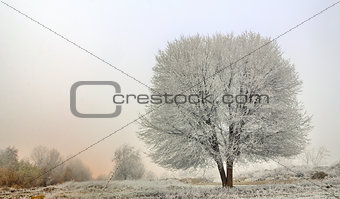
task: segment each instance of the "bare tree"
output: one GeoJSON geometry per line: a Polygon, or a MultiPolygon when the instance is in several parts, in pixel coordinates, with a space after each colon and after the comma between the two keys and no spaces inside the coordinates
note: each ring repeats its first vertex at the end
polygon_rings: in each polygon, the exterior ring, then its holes
{"type": "Polygon", "coordinates": [[[303,153],[303,159],[304,161],[307,165],[311,165],[315,167],[320,166],[325,163],[325,161],[329,156],[329,151],[324,147],[318,147],[320,148],[315,149],[317,148],[305,149],[305,151],[303,153]]]}
{"type": "Polygon", "coordinates": [[[145,170],[145,169],[140,156],[140,153],[132,147],[131,147],[127,145],[123,145],[123,146],[116,150],[114,154],[114,158],[113,160],[114,164],[113,175],[113,179],[118,180],[139,179],[143,177],[145,170]]]}
{"type": "MultiPolygon", "coordinates": [[[[58,165],[62,162],[62,158],[59,152],[55,149],[49,149],[43,146],[39,146],[34,148],[31,154],[31,158],[35,166],[39,168],[44,172],[58,165]]],[[[43,185],[48,185],[57,183],[62,181],[63,174],[62,176],[63,167],[59,166],[43,176],[43,185]]]]}
{"type": "Polygon", "coordinates": [[[71,159],[73,160],[69,161],[65,167],[63,179],[65,181],[71,181],[69,180],[78,181],[84,181],[91,180],[92,178],[91,172],[89,168],[88,167],[84,165],[82,161],[78,159],[71,159]]]}
{"type": "Polygon", "coordinates": [[[13,170],[15,170],[17,166],[19,161],[18,160],[18,154],[17,156],[18,150],[13,147],[8,147],[4,150],[0,150],[0,167],[4,167],[13,170]]]}
{"type": "Polygon", "coordinates": [[[224,35],[217,34],[211,37],[194,36],[190,37],[183,37],[168,44],[167,48],[156,57],[157,62],[154,68],[152,95],[165,98],[166,93],[170,102],[177,97],[182,99],[172,103],[151,103],[147,111],[151,111],[141,122],[142,129],[138,136],[151,148],[151,158],[157,163],[167,168],[182,169],[205,167],[216,165],[220,175],[223,186],[233,186],[233,165],[237,160],[258,161],[278,157],[288,157],[299,154],[304,148],[306,141],[306,135],[309,129],[309,117],[304,112],[301,104],[295,96],[300,92],[302,83],[299,79],[293,65],[283,58],[279,46],[274,42],[269,42],[271,38],[264,38],[257,34],[247,32],[238,36],[232,34],[224,35]],[[234,64],[230,64],[264,44],[267,45],[234,64]],[[224,162],[227,170],[225,173],[224,162]]]}
{"type": "Polygon", "coordinates": [[[2,150],[0,150],[0,186],[12,186],[18,184],[17,179],[18,178],[17,173],[16,174],[19,164],[18,157],[17,153],[19,153],[17,149],[13,147],[7,147],[6,149],[2,150]]]}

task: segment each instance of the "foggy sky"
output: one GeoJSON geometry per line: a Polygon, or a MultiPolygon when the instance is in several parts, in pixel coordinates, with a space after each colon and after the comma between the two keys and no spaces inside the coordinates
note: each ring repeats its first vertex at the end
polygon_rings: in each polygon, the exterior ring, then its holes
{"type": "MultiPolygon", "coordinates": [[[[246,30],[257,32],[264,36],[275,37],[326,7],[334,1],[213,1],[92,1],[88,0],[70,1],[63,0],[55,1],[18,1],[6,0],[4,1],[20,10],[143,82],[149,85],[153,74],[152,69],[155,63],[155,56],[159,49],[164,49],[168,41],[184,36],[198,34],[207,35],[232,32],[239,34],[246,30]]],[[[133,103],[123,106],[122,114],[118,118],[104,119],[88,119],[78,118],[72,115],[69,108],[69,91],[72,83],[83,80],[114,81],[119,82],[123,93],[148,93],[148,89],[65,41],[0,3],[0,149],[13,145],[19,149],[20,158],[28,158],[31,151],[35,146],[42,145],[57,149],[66,157],[77,152],[135,119],[144,111],[144,106],[133,103]]],[[[340,6],[338,5],[278,40],[285,57],[294,63],[303,83],[303,91],[298,98],[304,103],[306,111],[313,116],[312,123],[314,127],[309,136],[313,147],[324,146],[331,152],[329,163],[340,160],[339,130],[340,126],[339,116],[340,108],[339,95],[340,51],[340,6]]],[[[90,168],[95,176],[102,173],[108,173],[112,167],[111,161],[115,149],[125,143],[146,152],[145,146],[136,136],[139,127],[138,123],[134,123],[79,156],[90,168]]],[[[111,98],[114,91],[111,87],[87,87],[79,90],[79,110],[86,112],[107,112],[114,109],[111,98]]],[[[160,174],[164,171],[145,158],[148,169],[160,174]]]]}

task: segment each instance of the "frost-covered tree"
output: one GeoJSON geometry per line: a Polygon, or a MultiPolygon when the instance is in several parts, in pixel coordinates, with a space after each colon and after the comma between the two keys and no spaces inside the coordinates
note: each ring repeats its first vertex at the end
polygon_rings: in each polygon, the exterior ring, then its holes
{"type": "Polygon", "coordinates": [[[143,177],[145,170],[145,169],[140,156],[140,153],[132,147],[131,147],[127,145],[123,145],[123,146],[116,150],[114,154],[114,158],[113,160],[114,164],[113,175],[113,179],[118,180],[120,180],[139,179],[143,177]]]}
{"type": "Polygon", "coordinates": [[[72,160],[68,162],[65,166],[63,178],[63,181],[85,181],[90,180],[92,179],[92,175],[90,169],[79,159],[72,159],[72,160]]]}
{"type": "MultiPolygon", "coordinates": [[[[53,168],[57,165],[58,165],[62,162],[62,158],[60,153],[55,149],[50,149],[46,147],[42,146],[37,146],[32,150],[31,157],[32,160],[34,165],[39,168],[44,172],[49,170],[49,169],[53,168]]],[[[60,166],[42,176],[43,179],[42,182],[43,185],[48,185],[58,183],[62,181],[63,175],[63,167],[60,166]]]]}
{"type": "Polygon", "coordinates": [[[185,99],[183,96],[177,97],[177,103],[154,103],[149,105],[147,111],[154,110],[143,118],[141,123],[142,129],[139,134],[140,138],[149,146],[151,151],[150,156],[155,162],[164,167],[176,169],[201,168],[215,164],[218,169],[223,186],[233,186],[232,178],[233,166],[236,161],[260,161],[268,158],[287,157],[299,154],[304,149],[310,118],[304,113],[302,105],[297,99],[297,95],[300,91],[302,83],[299,79],[293,65],[287,60],[282,57],[282,53],[276,42],[268,43],[271,39],[262,37],[258,34],[246,32],[238,36],[232,34],[224,35],[183,37],[168,44],[167,48],[158,54],[154,70],[152,94],[157,97],[166,97],[162,94],[172,95],[185,94],[187,102],[183,103],[185,99]],[[252,51],[265,43],[269,44],[249,55],[248,54],[252,51]],[[230,64],[238,60],[236,64],[230,64]],[[248,55],[242,59],[243,55],[248,55]]]}
{"type": "Polygon", "coordinates": [[[7,169],[15,170],[17,166],[19,161],[18,160],[18,150],[16,148],[12,147],[8,147],[4,150],[0,150],[0,167],[9,168],[7,169]]]}
{"type": "Polygon", "coordinates": [[[329,151],[324,147],[320,147],[316,149],[316,148],[307,149],[307,147],[303,153],[302,159],[306,164],[307,165],[311,165],[315,167],[317,167],[323,165],[325,162],[326,164],[326,159],[330,156],[329,151]]]}

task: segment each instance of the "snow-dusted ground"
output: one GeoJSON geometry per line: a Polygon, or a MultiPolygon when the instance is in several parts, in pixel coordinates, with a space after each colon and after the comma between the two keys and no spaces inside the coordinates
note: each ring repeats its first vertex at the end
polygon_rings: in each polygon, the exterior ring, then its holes
{"type": "Polygon", "coordinates": [[[74,182],[68,182],[60,185],[41,188],[33,190],[17,190],[13,192],[8,191],[4,192],[0,195],[1,198],[31,198],[31,196],[36,196],[43,195],[47,198],[86,198],[90,199],[97,198],[335,198],[340,195],[340,177],[321,180],[312,180],[314,184],[305,180],[294,182],[290,184],[277,184],[255,185],[238,185],[231,189],[221,188],[217,185],[195,185],[185,184],[175,179],[151,181],[142,180],[134,181],[115,181],[111,182],[105,191],[101,191],[106,182],[102,181],[74,182]]]}
{"type": "Polygon", "coordinates": [[[124,181],[112,181],[103,192],[106,181],[70,182],[50,187],[31,189],[1,189],[0,198],[30,198],[37,195],[36,199],[45,197],[54,199],[61,198],[86,198],[90,199],[99,198],[191,198],[339,198],[340,194],[340,167],[339,163],[336,167],[311,169],[300,167],[292,168],[296,172],[289,172],[283,168],[246,174],[235,183],[237,184],[233,189],[223,188],[216,184],[207,182],[203,184],[187,184],[176,179],[171,179],[148,181],[150,180],[124,181]],[[312,180],[310,175],[321,170],[325,171],[329,175],[324,179],[312,180]]]}

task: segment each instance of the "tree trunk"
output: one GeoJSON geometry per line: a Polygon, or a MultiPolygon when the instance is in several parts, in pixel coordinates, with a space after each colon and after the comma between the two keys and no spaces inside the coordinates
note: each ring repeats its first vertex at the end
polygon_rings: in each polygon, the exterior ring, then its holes
{"type": "Polygon", "coordinates": [[[227,184],[227,179],[224,168],[222,161],[218,162],[217,163],[217,164],[221,180],[222,184],[222,187],[225,187],[227,184]]]}
{"type": "Polygon", "coordinates": [[[233,162],[232,160],[228,160],[227,163],[227,187],[233,187],[233,162]]]}

